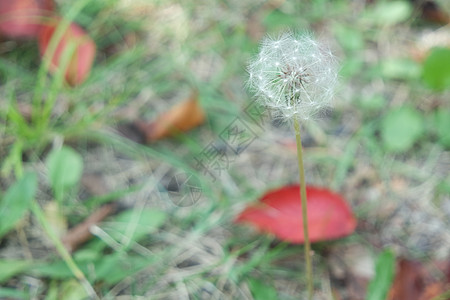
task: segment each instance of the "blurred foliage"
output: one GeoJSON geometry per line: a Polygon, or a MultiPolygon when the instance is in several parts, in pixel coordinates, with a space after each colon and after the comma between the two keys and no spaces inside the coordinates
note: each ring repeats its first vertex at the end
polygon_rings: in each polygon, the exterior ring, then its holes
{"type": "Polygon", "coordinates": [[[387,296],[389,290],[393,282],[395,271],[395,256],[391,249],[387,249],[382,252],[378,257],[376,261],[375,273],[374,277],[369,284],[368,289],[366,300],[385,300],[387,296]]]}
{"type": "Polygon", "coordinates": [[[434,118],[434,124],[438,138],[439,143],[441,144],[448,149],[450,149],[450,111],[444,108],[438,108],[440,109],[436,110],[433,116],[434,118]]]}
{"type": "Polygon", "coordinates": [[[375,5],[367,10],[363,16],[363,19],[368,22],[374,24],[381,26],[391,26],[405,21],[411,16],[413,9],[411,3],[406,1],[376,1],[375,5]]]}
{"type": "Polygon", "coordinates": [[[257,279],[253,278],[248,280],[250,290],[255,300],[275,300],[279,299],[277,295],[277,291],[271,285],[266,282],[268,281],[264,281],[257,279]]]}
{"type": "MultiPolygon", "coordinates": [[[[382,208],[386,195],[392,205],[415,193],[418,182],[427,186],[423,192],[430,195],[437,207],[445,202],[450,194],[450,177],[440,171],[450,146],[450,112],[447,94],[450,86],[450,49],[442,47],[428,49],[418,37],[436,28],[417,21],[418,17],[409,1],[302,1],[146,1],[90,1],[74,18],[96,42],[99,51],[92,73],[83,86],[73,89],[57,85],[45,74],[38,75],[39,56],[36,44],[25,41],[9,41],[0,43],[0,144],[1,166],[0,229],[3,251],[11,239],[16,243],[23,226],[31,225],[25,217],[35,196],[44,203],[58,199],[64,202],[62,213],[71,225],[79,223],[103,203],[125,199],[126,207],[134,205],[141,191],[157,185],[158,192],[164,191],[147,172],[168,168],[186,171],[192,162],[191,158],[211,142],[219,140],[219,135],[253,99],[245,90],[247,61],[256,51],[263,34],[275,35],[288,28],[314,31],[319,37],[330,41],[341,61],[342,93],[336,96],[336,109],[316,127],[306,123],[307,168],[312,182],[343,191],[351,197],[364,224],[373,223],[376,231],[382,208]],[[153,118],[193,90],[198,90],[201,104],[208,114],[208,124],[175,140],[166,140],[150,145],[137,145],[116,134],[117,124],[129,117],[153,118]],[[100,195],[85,195],[77,189],[83,172],[97,163],[83,161],[86,154],[100,147],[116,153],[118,162],[107,161],[100,174],[111,173],[124,181],[125,187],[109,182],[113,188],[100,195]],[[416,46],[423,46],[424,62],[411,54],[416,46]],[[56,100],[44,116],[40,108],[51,97],[56,100]],[[118,169],[139,174],[139,178],[121,178],[118,169]],[[393,177],[402,182],[399,192],[390,186],[393,177]],[[365,167],[375,174],[361,175],[365,167]],[[135,170],[126,168],[130,162],[135,170]],[[120,167],[110,169],[116,162],[120,167]]],[[[167,199],[145,194],[146,200],[156,201],[163,207],[137,206],[109,218],[99,226],[96,236],[73,254],[76,263],[101,297],[120,288],[124,295],[145,295],[154,288],[164,296],[180,286],[192,297],[226,286],[223,291],[250,291],[255,299],[284,299],[285,292],[274,282],[280,278],[296,287],[305,279],[298,275],[302,265],[281,263],[286,257],[297,257],[301,247],[278,244],[232,225],[232,221],[243,202],[253,200],[263,192],[255,187],[258,168],[253,178],[231,164],[224,180],[212,182],[197,172],[208,201],[197,207],[175,207],[167,199]],[[200,247],[205,247],[205,258],[197,258],[200,247]],[[182,270],[181,275],[174,276],[174,270],[182,270]]],[[[33,262],[23,259],[0,259],[0,298],[26,299],[47,294],[47,299],[81,299],[85,292],[68,267],[34,231],[29,237],[37,253],[33,262]],[[31,281],[39,282],[39,295],[31,294],[31,281]]],[[[249,161],[256,166],[271,163],[269,170],[282,178],[265,178],[264,187],[293,179],[280,167],[290,154],[287,135],[280,124],[270,120],[261,141],[281,145],[277,148],[256,147],[236,159],[249,161]]],[[[391,283],[395,258],[389,250],[378,257],[375,277],[369,286],[368,300],[383,299],[391,283]]],[[[62,16],[70,13],[74,1],[57,1],[62,16]]],[[[363,228],[357,235],[364,237],[363,228]]]]}
{"type": "Polygon", "coordinates": [[[450,49],[446,48],[434,48],[431,52],[426,59],[424,63],[422,76],[425,83],[430,87],[435,90],[440,91],[450,88],[450,49]]]}
{"type": "Polygon", "coordinates": [[[50,182],[56,199],[61,203],[63,195],[64,195],[66,190],[75,186],[78,184],[81,178],[83,169],[83,160],[80,154],[68,147],[63,147],[60,149],[55,149],[51,151],[47,157],[46,162],[47,170],[48,168],[50,182]]]}
{"type": "Polygon", "coordinates": [[[384,116],[381,125],[381,136],[386,150],[394,152],[401,152],[409,150],[419,138],[420,138],[424,131],[424,121],[422,115],[412,107],[407,106],[391,110],[384,116]]]}
{"type": "Polygon", "coordinates": [[[37,189],[37,178],[35,174],[31,173],[26,173],[21,179],[11,186],[9,188],[5,194],[0,200],[0,215],[2,216],[0,219],[0,240],[9,230],[13,229],[30,208],[30,204],[34,197],[37,189]]]}

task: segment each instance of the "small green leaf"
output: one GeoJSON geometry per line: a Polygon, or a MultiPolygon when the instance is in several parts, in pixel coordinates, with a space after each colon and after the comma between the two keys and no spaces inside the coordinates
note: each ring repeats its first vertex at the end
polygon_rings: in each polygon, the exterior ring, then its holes
{"type": "Polygon", "coordinates": [[[279,10],[275,9],[270,12],[263,20],[263,24],[268,27],[270,28],[274,28],[286,26],[291,26],[297,22],[297,20],[293,15],[289,14],[287,14],[279,10]]]}
{"type": "Polygon", "coordinates": [[[342,26],[338,26],[335,31],[336,33],[337,38],[339,42],[344,49],[348,51],[356,51],[361,50],[364,46],[364,40],[361,32],[354,28],[350,27],[342,26]]]}
{"type": "Polygon", "coordinates": [[[71,300],[87,299],[89,298],[84,287],[76,280],[75,279],[71,279],[60,283],[59,288],[59,294],[60,298],[58,299],[71,300]]]}
{"type": "Polygon", "coordinates": [[[31,202],[34,197],[37,186],[37,176],[33,173],[27,173],[22,178],[9,188],[0,203],[0,238],[15,226],[25,214],[29,208],[31,202]]]}
{"type": "MultiPolygon", "coordinates": [[[[35,276],[48,277],[54,279],[65,279],[73,277],[73,274],[69,268],[68,268],[66,263],[62,260],[57,260],[59,261],[45,263],[45,264],[36,265],[32,270],[33,274],[37,275],[35,276]]],[[[78,266],[83,270],[83,266],[77,262],[78,266]]]]}
{"type": "Polygon", "coordinates": [[[30,299],[30,294],[29,296],[26,292],[11,288],[4,288],[0,287],[0,299],[30,299]]]}
{"type": "Polygon", "coordinates": [[[10,278],[20,273],[26,269],[31,265],[31,262],[24,260],[0,260],[0,283],[4,282],[10,278]]]}
{"type": "Polygon", "coordinates": [[[385,300],[388,292],[392,284],[394,275],[395,267],[395,255],[391,250],[387,249],[380,254],[377,259],[376,263],[375,272],[375,276],[369,284],[368,289],[366,300],[385,300]]]}
{"type": "Polygon", "coordinates": [[[364,97],[360,99],[359,100],[357,104],[363,109],[370,112],[375,111],[377,111],[385,107],[387,102],[385,98],[381,95],[373,95],[368,97],[364,97]]]}
{"type": "Polygon", "coordinates": [[[411,15],[413,10],[411,4],[405,1],[379,1],[376,5],[372,10],[367,11],[366,15],[366,20],[373,24],[382,25],[394,25],[402,22],[407,20],[411,15]]]}
{"type": "Polygon", "coordinates": [[[257,279],[251,278],[248,281],[249,287],[254,299],[257,300],[274,300],[278,299],[278,297],[276,289],[272,286],[268,284],[257,279]]]}
{"type": "Polygon", "coordinates": [[[79,181],[81,177],[83,168],[83,161],[81,156],[76,152],[72,149],[67,147],[63,147],[57,150],[53,150],[48,156],[46,162],[49,174],[50,182],[55,193],[56,198],[60,200],[65,189],[70,188],[76,185],[79,181]]]}
{"type": "Polygon", "coordinates": [[[404,79],[406,80],[419,79],[421,74],[421,66],[417,63],[412,60],[408,59],[390,59],[384,61],[381,65],[381,71],[384,78],[391,79],[404,79]]]}
{"type": "Polygon", "coordinates": [[[98,281],[103,281],[109,284],[115,284],[120,281],[127,277],[137,273],[143,269],[156,262],[158,258],[149,256],[148,257],[125,255],[121,253],[115,253],[104,257],[97,262],[95,267],[96,279],[98,281]]]}
{"type": "Polygon", "coordinates": [[[443,194],[450,195],[450,176],[446,176],[448,177],[444,179],[437,185],[435,190],[439,193],[443,194]]]}
{"type": "Polygon", "coordinates": [[[58,300],[59,295],[58,294],[58,290],[59,282],[55,281],[57,280],[52,280],[50,283],[48,288],[46,292],[46,296],[44,300],[58,300]]]}
{"type": "Polygon", "coordinates": [[[381,125],[381,136],[385,147],[388,151],[397,152],[404,152],[411,148],[416,141],[420,138],[424,130],[424,121],[422,116],[413,107],[401,107],[403,108],[398,108],[391,111],[383,118],[381,125]]]}
{"type": "Polygon", "coordinates": [[[45,300],[55,300],[62,299],[67,300],[90,299],[87,294],[85,289],[76,279],[70,278],[69,279],[61,282],[59,281],[53,280],[46,291],[46,295],[45,300]]]}
{"type": "Polygon", "coordinates": [[[449,148],[450,148],[450,111],[449,111],[445,109],[438,109],[434,115],[434,119],[437,133],[439,139],[439,143],[443,145],[444,147],[449,148]]]}
{"type": "Polygon", "coordinates": [[[141,211],[135,210],[129,210],[122,213],[116,217],[113,221],[106,223],[103,229],[117,241],[122,241],[125,237],[133,242],[137,241],[149,234],[153,232],[165,222],[166,217],[166,213],[157,210],[149,209],[145,209],[141,211]]]}
{"type": "Polygon", "coordinates": [[[446,48],[434,48],[425,60],[422,73],[423,81],[431,88],[438,91],[444,90],[450,87],[450,49],[446,48]]]}
{"type": "Polygon", "coordinates": [[[339,71],[339,75],[345,78],[349,78],[353,76],[362,70],[364,63],[360,58],[355,57],[353,58],[347,58],[347,59],[343,61],[341,69],[339,71]]]}

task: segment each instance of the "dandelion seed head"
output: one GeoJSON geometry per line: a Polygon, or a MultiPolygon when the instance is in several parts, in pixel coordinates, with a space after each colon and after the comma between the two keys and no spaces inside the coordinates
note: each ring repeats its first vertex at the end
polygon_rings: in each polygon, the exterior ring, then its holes
{"type": "Polygon", "coordinates": [[[330,50],[316,42],[310,33],[306,33],[296,36],[291,32],[287,32],[276,38],[267,37],[262,41],[257,58],[249,63],[248,70],[251,75],[249,76],[248,85],[262,104],[279,112],[281,116],[287,119],[294,117],[305,120],[312,118],[324,108],[329,106],[333,97],[337,83],[338,63],[330,50]]]}

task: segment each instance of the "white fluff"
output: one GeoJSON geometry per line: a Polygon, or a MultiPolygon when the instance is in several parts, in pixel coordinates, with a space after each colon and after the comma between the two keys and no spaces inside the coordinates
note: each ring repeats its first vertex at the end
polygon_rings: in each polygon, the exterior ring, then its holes
{"type": "Polygon", "coordinates": [[[295,117],[301,120],[306,120],[313,117],[322,109],[330,105],[337,83],[338,66],[337,61],[330,50],[316,42],[310,33],[304,33],[296,37],[292,32],[288,32],[275,39],[267,37],[261,43],[259,54],[250,63],[248,67],[249,77],[248,84],[260,103],[279,112],[283,118],[288,119],[295,117]]]}

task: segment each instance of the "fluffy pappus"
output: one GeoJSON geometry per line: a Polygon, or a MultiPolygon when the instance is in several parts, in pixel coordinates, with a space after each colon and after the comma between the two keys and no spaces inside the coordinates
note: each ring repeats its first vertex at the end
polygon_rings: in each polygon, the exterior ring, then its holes
{"type": "Polygon", "coordinates": [[[258,54],[250,63],[248,67],[249,78],[248,85],[255,95],[260,103],[279,112],[283,118],[288,119],[295,117],[301,120],[306,120],[313,117],[324,108],[329,106],[334,95],[338,77],[338,64],[336,59],[329,49],[315,41],[311,33],[304,33],[295,36],[292,32],[287,32],[276,38],[266,37],[262,42],[258,54]]]}

